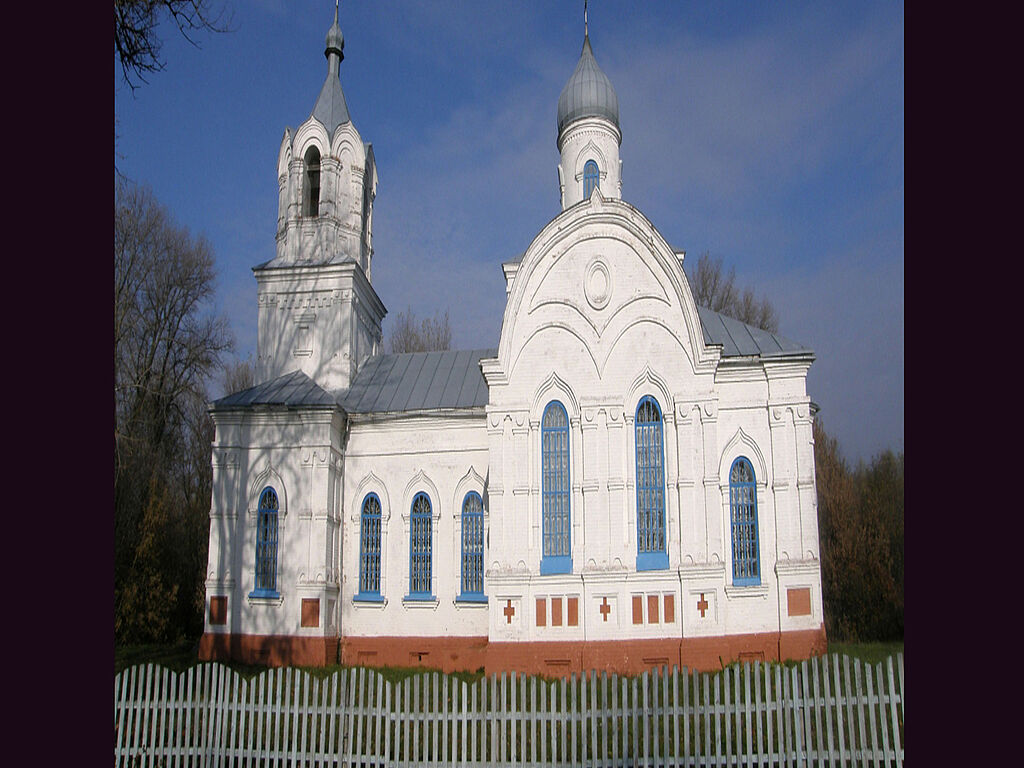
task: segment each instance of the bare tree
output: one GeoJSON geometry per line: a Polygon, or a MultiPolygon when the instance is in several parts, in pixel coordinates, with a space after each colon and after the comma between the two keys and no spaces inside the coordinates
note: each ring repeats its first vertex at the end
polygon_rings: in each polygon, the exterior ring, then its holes
{"type": "Polygon", "coordinates": [[[148,190],[115,178],[114,307],[114,427],[115,631],[119,641],[168,639],[163,634],[201,625],[201,610],[197,610],[204,564],[195,565],[206,545],[211,482],[209,455],[213,426],[205,408],[208,378],[220,367],[221,358],[233,345],[226,318],[212,316],[207,309],[213,295],[215,274],[213,257],[207,241],[176,225],[148,190]],[[177,591],[160,586],[179,585],[177,591]]]}
{"type": "Polygon", "coordinates": [[[692,293],[697,304],[773,333],[778,331],[778,317],[774,308],[766,297],[758,302],[752,289],[747,288],[741,294],[735,284],[735,267],[730,267],[728,274],[724,273],[722,257],[715,258],[706,252],[698,257],[695,269],[688,275],[692,293]]]}
{"type": "Polygon", "coordinates": [[[121,66],[123,79],[134,91],[138,84],[147,82],[145,75],[163,69],[165,65],[159,55],[162,43],[155,30],[164,18],[170,18],[184,37],[192,44],[198,46],[193,33],[204,29],[216,32],[228,31],[230,18],[225,19],[225,10],[213,12],[209,0],[114,0],[115,51],[121,66]]]}
{"type": "Polygon", "coordinates": [[[395,319],[395,323],[389,336],[388,344],[392,353],[449,350],[451,341],[451,333],[448,310],[441,317],[440,313],[434,318],[425,318],[419,324],[410,307],[405,313],[399,312],[395,319]]]}
{"type": "Polygon", "coordinates": [[[255,386],[255,366],[251,356],[245,359],[231,362],[226,365],[224,371],[224,388],[225,394],[232,394],[255,386]]]}

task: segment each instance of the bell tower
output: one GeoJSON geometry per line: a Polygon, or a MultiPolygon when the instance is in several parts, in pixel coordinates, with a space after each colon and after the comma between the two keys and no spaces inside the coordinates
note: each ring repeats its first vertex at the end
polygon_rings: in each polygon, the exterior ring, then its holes
{"type": "Polygon", "coordinates": [[[364,142],[352,122],[340,80],[340,66],[344,56],[344,41],[336,7],[334,20],[326,36],[327,75],[310,115],[295,131],[285,129],[277,164],[279,206],[276,230],[276,258],[253,269],[258,283],[258,345],[257,378],[262,382],[300,369],[329,392],[347,388],[361,363],[379,350],[382,336],[381,323],[387,311],[370,283],[373,253],[372,211],[377,185],[377,174],[372,145],[364,142]]]}

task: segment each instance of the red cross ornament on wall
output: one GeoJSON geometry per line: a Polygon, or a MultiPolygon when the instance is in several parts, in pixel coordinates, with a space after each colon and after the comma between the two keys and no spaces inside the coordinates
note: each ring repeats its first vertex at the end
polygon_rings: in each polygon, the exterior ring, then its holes
{"type": "Polygon", "coordinates": [[[603,615],[603,621],[606,622],[608,621],[608,615],[611,611],[611,606],[608,604],[607,597],[604,597],[602,604],[599,608],[600,613],[603,615]]]}
{"type": "Polygon", "coordinates": [[[503,610],[504,616],[505,614],[507,624],[511,624],[512,618],[515,613],[515,609],[512,604],[512,602],[510,599],[506,601],[507,605],[503,610]]]}
{"type": "Polygon", "coordinates": [[[697,604],[697,607],[700,612],[701,618],[705,617],[705,611],[708,609],[709,605],[705,599],[704,593],[700,593],[700,599],[697,604]]]}

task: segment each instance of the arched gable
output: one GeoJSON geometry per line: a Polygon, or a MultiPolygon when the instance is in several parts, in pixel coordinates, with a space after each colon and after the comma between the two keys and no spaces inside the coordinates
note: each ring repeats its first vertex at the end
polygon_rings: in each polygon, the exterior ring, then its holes
{"type": "Polygon", "coordinates": [[[584,167],[587,161],[593,159],[597,163],[599,172],[602,179],[607,176],[608,168],[608,161],[605,155],[593,140],[590,140],[580,151],[576,158],[574,173],[574,179],[581,179],[584,172],[584,167]]]}
{"type": "Polygon", "coordinates": [[[674,406],[672,391],[667,381],[646,364],[643,369],[633,380],[626,392],[623,402],[623,412],[628,415],[633,415],[641,399],[646,395],[651,395],[657,400],[663,415],[672,413],[674,406]]]}
{"type": "Polygon", "coordinates": [[[333,157],[341,158],[343,152],[347,149],[351,154],[354,165],[363,166],[365,158],[363,144],[360,136],[353,125],[349,122],[337,128],[330,146],[333,157]]]}
{"type": "Polygon", "coordinates": [[[552,220],[531,243],[518,266],[506,304],[497,358],[501,370],[510,377],[525,349],[559,328],[578,338],[601,376],[615,347],[634,329],[647,323],[660,327],[680,347],[696,373],[713,373],[721,350],[705,345],[695,302],[675,251],[639,211],[618,199],[605,199],[598,187],[588,204],[571,207],[552,220]]]}
{"type": "Polygon", "coordinates": [[[287,177],[289,171],[288,168],[292,158],[292,151],[293,137],[290,130],[286,129],[283,136],[281,146],[279,151],[278,168],[278,178],[287,177]]]}

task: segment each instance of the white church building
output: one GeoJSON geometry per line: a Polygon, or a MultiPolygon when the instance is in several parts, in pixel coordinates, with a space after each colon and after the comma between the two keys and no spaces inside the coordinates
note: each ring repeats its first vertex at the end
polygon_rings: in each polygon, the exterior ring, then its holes
{"type": "Polygon", "coordinates": [[[336,15],[326,39],[327,77],[308,119],[295,131],[285,130],[278,161],[279,206],[275,258],[254,268],[257,285],[258,355],[256,385],[210,404],[216,426],[205,626],[199,656],[269,664],[407,666],[561,675],[594,668],[630,673],[661,664],[708,668],[736,659],[802,658],[825,651],[812,426],[815,410],[805,388],[812,350],[696,305],[683,268],[683,257],[622,194],[618,100],[585,35],[581,56],[556,104],[561,208],[522,254],[502,264],[507,296],[497,349],[382,354],[384,303],[372,285],[372,212],[378,178],[373,149],[352,124],[339,78],[344,42],[336,15]]]}

